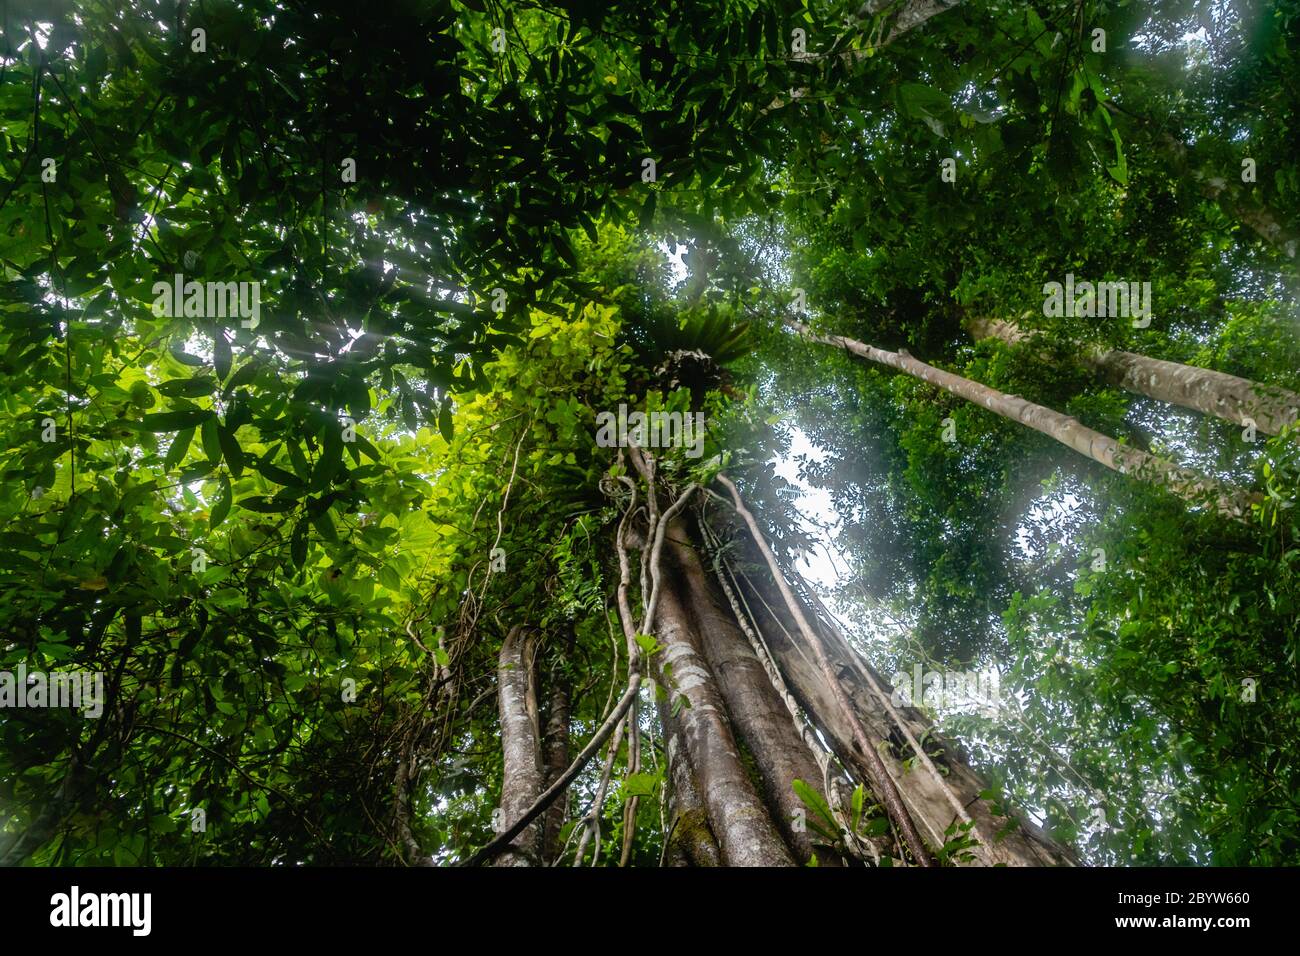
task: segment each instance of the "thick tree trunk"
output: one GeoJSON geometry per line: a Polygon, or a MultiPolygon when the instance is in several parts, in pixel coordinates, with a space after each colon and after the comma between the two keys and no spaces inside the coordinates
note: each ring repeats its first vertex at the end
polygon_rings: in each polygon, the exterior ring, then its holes
{"type": "Polygon", "coordinates": [[[889,352],[843,336],[815,334],[799,323],[789,322],[791,326],[811,340],[842,348],[865,359],[897,369],[1044,434],[1111,469],[1162,487],[1194,503],[1209,501],[1223,514],[1245,520],[1258,496],[1162,460],[1140,449],[1124,445],[1057,411],[996,390],[917,360],[905,352],[889,352]]]}
{"type": "MultiPolygon", "coordinates": [[[[1152,358],[1136,353],[1118,350],[1094,349],[1080,354],[1080,361],[1095,370],[1105,381],[1132,392],[1184,407],[1243,426],[1251,419],[1259,432],[1276,435],[1284,426],[1295,423],[1300,405],[1300,394],[1279,387],[1263,385],[1247,379],[1212,370],[1152,358]]],[[[1013,323],[995,319],[973,319],[967,324],[975,338],[995,338],[1012,345],[1028,342],[1032,337],[1013,323]]]]}
{"type": "MultiPolygon", "coordinates": [[[[498,689],[503,758],[503,775],[500,807],[502,828],[508,827],[524,815],[544,789],[539,729],[536,672],[533,659],[535,644],[531,630],[517,624],[509,631],[500,649],[498,671],[498,689]]],[[[499,855],[495,866],[529,866],[540,861],[540,825],[535,821],[522,831],[499,855]]]]}
{"type": "MultiPolygon", "coordinates": [[[[814,851],[808,828],[803,823],[807,809],[794,791],[793,780],[800,779],[823,795],[822,771],[796,728],[791,715],[725,602],[716,592],[714,584],[688,538],[686,522],[679,520],[669,527],[665,555],[680,579],[703,644],[706,658],[720,688],[736,733],[752,757],[762,783],[763,797],[787,843],[800,863],[808,863],[814,851]]],[[[838,858],[825,858],[818,863],[837,865],[838,858]]]]}
{"type": "MultiPolygon", "coordinates": [[[[980,796],[989,787],[959,756],[956,749],[936,736],[929,720],[914,707],[894,707],[915,740],[922,742],[941,774],[942,782],[914,761],[910,769],[904,764],[915,756],[885,703],[873,691],[870,681],[874,679],[887,701],[894,691],[838,633],[821,625],[804,605],[805,618],[814,621],[840,683],[918,828],[931,846],[940,847],[947,841],[946,830],[961,820],[953,804],[961,805],[976,825],[972,835],[984,845],[974,862],[1020,866],[1075,865],[1074,857],[1038,827],[1016,817],[996,814],[988,801],[980,796]]],[[[860,780],[870,780],[869,762],[854,739],[854,731],[837,706],[834,695],[809,651],[802,647],[798,627],[768,576],[764,561],[740,531],[733,546],[745,573],[737,580],[790,689],[841,760],[860,780]]]]}
{"type": "Polygon", "coordinates": [[[654,657],[660,672],[660,681],[668,695],[669,714],[678,723],[710,827],[717,840],[723,866],[793,866],[793,859],[747,774],[727,716],[724,701],[703,653],[701,642],[686,607],[687,597],[675,573],[664,567],[652,631],[663,649],[654,657]]]}
{"type": "Polygon", "coordinates": [[[679,725],[671,713],[671,703],[665,695],[656,702],[664,744],[665,774],[668,791],[668,815],[667,840],[663,856],[668,866],[715,867],[721,865],[721,854],[708,820],[708,815],[699,794],[686,750],[686,744],[679,725]]]}

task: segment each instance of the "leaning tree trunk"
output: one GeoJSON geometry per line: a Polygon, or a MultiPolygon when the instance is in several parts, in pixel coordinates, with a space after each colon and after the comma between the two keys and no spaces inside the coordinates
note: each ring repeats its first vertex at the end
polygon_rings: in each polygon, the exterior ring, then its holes
{"type": "Polygon", "coordinates": [[[1219,512],[1244,521],[1259,496],[1177,466],[1140,449],[1120,444],[1114,439],[1087,427],[1072,417],[921,362],[904,351],[890,352],[840,335],[818,335],[799,323],[790,321],[789,325],[813,341],[841,348],[870,361],[897,369],[1044,434],[1108,468],[1164,488],[1194,503],[1210,501],[1219,512]]]}
{"type": "Polygon", "coordinates": [[[1103,104],[1111,116],[1129,118],[1153,131],[1153,137],[1157,146],[1169,160],[1173,171],[1179,179],[1193,181],[1204,196],[1217,204],[1230,216],[1236,219],[1294,263],[1300,253],[1300,235],[1273,209],[1259,202],[1231,178],[1240,174],[1238,169],[1225,169],[1218,165],[1204,167],[1194,163],[1187,144],[1164,129],[1154,133],[1157,125],[1149,119],[1127,111],[1111,100],[1103,104]]]}
{"type": "Polygon", "coordinates": [[[663,570],[654,622],[654,636],[663,649],[654,657],[660,670],[659,681],[667,692],[670,715],[678,724],[710,828],[718,843],[723,866],[788,866],[795,862],[749,777],[727,715],[726,704],[704,654],[688,610],[689,597],[676,576],[667,567],[663,570]]]}
{"type": "MultiPolygon", "coordinates": [[[[809,60],[828,55],[837,57],[850,64],[869,58],[938,15],[959,5],[963,0],[886,0],[865,0],[849,20],[853,35],[842,37],[831,45],[840,51],[832,54],[804,54],[809,60]],[[877,35],[873,37],[866,32],[871,19],[883,13],[884,17],[877,28],[877,35]]],[[[760,111],[760,115],[765,116],[792,103],[797,103],[810,94],[807,87],[791,89],[788,96],[778,97],[760,111]]]]}
{"type": "MultiPolygon", "coordinates": [[[[510,630],[501,646],[498,668],[498,689],[503,758],[502,792],[500,806],[500,829],[506,828],[522,817],[543,790],[542,758],[539,731],[536,671],[534,659],[535,642],[532,631],[516,624],[510,630]]],[[[532,823],[513,839],[497,858],[497,866],[527,866],[540,861],[540,824],[532,823]]]]}
{"type": "MultiPolygon", "coordinates": [[[[989,787],[963,760],[956,749],[937,736],[930,721],[917,708],[892,704],[893,687],[870,667],[835,628],[829,626],[796,594],[804,617],[813,624],[858,722],[865,727],[869,743],[881,758],[910,815],[929,845],[939,848],[952,837],[948,829],[968,818],[973,824],[969,835],[981,843],[972,862],[977,865],[1043,866],[1077,864],[1072,853],[1051,839],[1041,828],[1009,812],[999,812],[984,795],[989,787]],[[912,740],[922,745],[929,759],[928,766],[911,745],[912,740]]],[[[870,780],[871,764],[817,664],[803,645],[799,626],[771,578],[765,561],[746,531],[735,531],[728,551],[736,555],[737,583],[789,687],[843,764],[862,780],[870,780]]]]}
{"type": "MultiPolygon", "coordinates": [[[[784,703],[724,599],[720,599],[688,536],[686,522],[679,519],[669,526],[665,558],[671,562],[689,602],[690,612],[701,636],[707,662],[718,683],[735,732],[753,760],[761,782],[762,796],[780,831],[800,863],[808,863],[814,854],[810,832],[804,824],[807,808],[794,791],[793,782],[800,779],[826,799],[822,782],[823,774],[784,703]]],[[[838,857],[822,853],[817,862],[824,865],[838,865],[838,857]]]]}
{"type": "Polygon", "coordinates": [[[1175,168],[1196,183],[1203,195],[1215,202],[1226,212],[1250,229],[1294,264],[1300,251],[1300,236],[1282,220],[1274,210],[1257,201],[1238,185],[1230,185],[1228,177],[1236,174],[1238,170],[1229,170],[1226,175],[1216,169],[1208,170],[1192,167],[1185,160],[1187,147],[1167,133],[1162,138],[1167,154],[1175,159],[1175,168]]]}
{"type": "MultiPolygon", "coordinates": [[[[1216,371],[1152,358],[1141,354],[1118,350],[1092,349],[1080,354],[1080,361],[1097,372],[1105,381],[1134,393],[1187,408],[1244,426],[1253,421],[1258,430],[1267,434],[1276,434],[1296,421],[1300,402],[1300,393],[1216,371]]],[[[1011,322],[995,319],[972,319],[967,323],[974,338],[997,338],[1011,346],[1029,342],[1033,336],[1011,322]]]]}

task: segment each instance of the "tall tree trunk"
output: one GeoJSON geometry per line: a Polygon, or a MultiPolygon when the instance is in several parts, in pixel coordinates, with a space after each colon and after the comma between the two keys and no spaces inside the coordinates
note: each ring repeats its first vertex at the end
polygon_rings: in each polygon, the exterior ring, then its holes
{"type": "Polygon", "coordinates": [[[722,864],[729,866],[793,866],[793,859],[747,774],[726,713],[725,704],[686,607],[688,598],[676,574],[664,567],[654,621],[654,634],[663,649],[655,656],[671,715],[678,722],[712,832],[718,841],[722,864]]]}
{"type": "Polygon", "coordinates": [[[664,744],[665,776],[668,789],[668,823],[664,859],[669,866],[715,867],[721,865],[721,856],[716,838],[709,823],[707,811],[700,797],[687,752],[685,740],[678,722],[671,714],[672,704],[666,695],[659,695],[657,706],[664,744]]]}
{"type": "MultiPolygon", "coordinates": [[[[798,731],[789,712],[724,600],[720,598],[688,536],[686,522],[680,519],[669,526],[665,555],[679,576],[710,667],[716,678],[736,733],[752,757],[761,780],[764,800],[799,862],[808,863],[814,852],[809,830],[800,823],[808,810],[792,788],[798,778],[823,795],[822,771],[798,731]]],[[[818,862],[834,866],[839,860],[829,857],[818,862]]]]}
{"type": "Polygon", "coordinates": [[[1231,517],[1245,519],[1258,496],[1162,460],[1140,449],[1124,445],[1057,411],[993,389],[974,381],[934,367],[914,358],[905,351],[889,352],[843,336],[815,334],[800,323],[789,321],[789,325],[813,341],[842,348],[867,360],[894,368],[939,387],[958,397],[984,407],[1006,418],[1043,433],[1106,467],[1164,488],[1194,503],[1210,500],[1218,511],[1231,517]]]}
{"type": "MultiPolygon", "coordinates": [[[[543,788],[551,787],[569,765],[569,735],[571,680],[567,667],[567,653],[556,662],[551,675],[547,698],[545,729],[542,747],[543,788]]],[[[569,796],[567,791],[547,809],[542,819],[541,846],[542,857],[548,863],[553,862],[561,851],[560,834],[567,817],[569,796]]]]}
{"type": "Polygon", "coordinates": [[[1204,167],[1196,163],[1187,144],[1164,129],[1156,131],[1156,125],[1149,119],[1128,111],[1111,100],[1103,104],[1112,116],[1129,118],[1152,132],[1157,146],[1169,159],[1177,178],[1194,182],[1203,196],[1215,202],[1230,216],[1241,222],[1294,263],[1300,253],[1300,235],[1274,210],[1254,199],[1239,181],[1233,181],[1241,173],[1239,168],[1204,167]]]}
{"type": "Polygon", "coordinates": [[[933,17],[958,5],[961,0],[909,0],[901,5],[893,0],[868,0],[859,11],[864,10],[872,14],[891,8],[899,8],[884,42],[885,46],[909,31],[920,26],[933,17]]]}
{"type": "MultiPolygon", "coordinates": [[[[1107,382],[1132,392],[1184,407],[1243,426],[1251,419],[1260,432],[1276,434],[1285,426],[1295,423],[1300,405],[1300,394],[1217,371],[1152,358],[1136,353],[1118,350],[1094,349],[1081,353],[1080,361],[1093,369],[1107,382]]],[[[974,338],[996,338],[1010,345],[1026,344],[1033,336],[1011,322],[995,319],[972,319],[967,324],[974,338]]]]}
{"type": "MultiPolygon", "coordinates": [[[[502,792],[500,806],[502,828],[508,827],[524,815],[544,789],[539,729],[536,672],[534,658],[535,643],[532,630],[516,624],[507,634],[499,653],[498,689],[503,758],[502,792]]],[[[497,858],[495,866],[529,866],[540,861],[540,825],[535,821],[517,835],[497,858]]]]}
{"type": "MultiPolygon", "coordinates": [[[[842,37],[833,43],[832,47],[847,47],[834,55],[851,64],[872,56],[937,15],[958,6],[963,0],[864,0],[854,16],[851,25],[855,37],[842,37]],[[881,24],[878,37],[868,37],[865,45],[856,42],[862,27],[869,25],[870,20],[882,12],[887,15],[881,24]],[[883,31],[888,22],[888,33],[883,31]]],[[[778,97],[759,112],[761,116],[808,96],[808,88],[791,89],[789,98],[778,97]]],[[[806,54],[811,60],[826,54],[806,54]]]]}
{"type": "Polygon", "coordinates": [[[63,778],[52,799],[46,802],[41,811],[21,832],[8,835],[0,832],[0,867],[15,867],[23,863],[25,859],[55,836],[67,815],[75,809],[87,784],[93,782],[94,776],[88,773],[73,750],[63,778]]]}
{"type": "MultiPolygon", "coordinates": [[[[916,708],[890,704],[894,688],[870,667],[836,630],[824,626],[799,597],[805,616],[817,629],[839,681],[916,824],[931,846],[943,846],[948,828],[961,820],[955,806],[961,806],[976,825],[972,837],[984,844],[974,862],[1020,866],[1075,865],[1074,856],[1035,825],[1016,816],[996,813],[990,802],[981,796],[989,787],[961,758],[957,750],[937,736],[930,721],[916,708]],[[915,740],[922,743],[939,772],[936,777],[920,764],[895,720],[895,712],[915,740]],[[882,693],[874,693],[872,680],[882,693]]],[[[868,759],[854,739],[854,730],[843,716],[816,662],[802,645],[798,626],[768,576],[765,562],[743,532],[736,532],[731,547],[738,556],[738,583],[792,692],[841,760],[859,779],[870,780],[868,759]]]]}

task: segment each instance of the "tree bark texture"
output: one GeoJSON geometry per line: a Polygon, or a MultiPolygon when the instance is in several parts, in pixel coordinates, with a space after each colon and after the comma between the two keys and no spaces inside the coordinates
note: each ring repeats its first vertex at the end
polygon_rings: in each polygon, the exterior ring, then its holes
{"type": "Polygon", "coordinates": [[[709,665],[688,608],[689,598],[677,574],[665,567],[652,630],[662,649],[655,655],[661,685],[667,693],[670,716],[678,723],[702,804],[719,847],[723,866],[790,866],[795,862],[749,777],[727,715],[725,701],[709,665]]]}
{"type": "Polygon", "coordinates": [[[799,323],[789,322],[791,326],[811,340],[844,349],[867,360],[897,369],[1048,436],[1108,468],[1164,488],[1194,503],[1210,502],[1218,512],[1244,521],[1259,496],[1176,465],[1135,447],[1123,445],[1114,439],[1087,427],[1072,417],[929,365],[903,352],[889,352],[844,336],[815,334],[799,323]]]}
{"type": "MultiPolygon", "coordinates": [[[[1080,354],[1080,362],[1094,370],[1104,381],[1132,392],[1219,418],[1244,427],[1250,419],[1261,433],[1274,434],[1296,421],[1300,395],[1284,388],[1266,385],[1217,371],[1153,358],[1137,353],[1119,350],[1093,349],[1080,354]]],[[[995,319],[974,319],[967,324],[975,338],[996,338],[1010,345],[1020,345],[1033,337],[1011,322],[995,319]]]]}
{"type": "MultiPolygon", "coordinates": [[[[500,650],[498,668],[498,692],[503,758],[503,776],[500,816],[503,829],[518,820],[544,790],[539,726],[536,671],[534,659],[535,642],[532,630],[516,624],[508,633],[500,650]]],[[[541,826],[536,821],[521,832],[497,858],[496,866],[527,866],[539,863],[541,826]]]]}
{"type": "MultiPolygon", "coordinates": [[[[870,780],[867,759],[855,741],[852,727],[842,716],[812,654],[802,646],[797,625],[767,575],[765,563],[741,530],[732,535],[739,585],[792,693],[839,757],[861,781],[870,780]]],[[[870,687],[872,677],[888,700],[894,688],[870,667],[839,633],[822,625],[805,605],[803,614],[817,627],[840,684],[899,791],[910,814],[927,842],[937,848],[946,842],[946,831],[958,818],[945,787],[918,767],[904,767],[913,754],[887,708],[870,687]]],[[[987,846],[996,863],[1016,866],[1075,865],[1074,856],[1034,824],[1017,817],[995,813],[991,804],[980,796],[989,785],[963,761],[955,748],[936,735],[930,721],[915,707],[895,706],[895,710],[926,749],[959,802],[975,822],[980,836],[997,835],[987,846]]]]}
{"type": "MultiPolygon", "coordinates": [[[[688,522],[679,520],[669,527],[665,556],[682,583],[707,660],[722,693],[733,728],[753,760],[760,779],[763,799],[798,862],[807,863],[814,851],[806,820],[807,809],[793,789],[793,780],[800,779],[824,797],[823,774],[781,698],[717,588],[688,537],[688,522]]],[[[839,861],[822,852],[818,863],[833,866],[839,861]]]]}

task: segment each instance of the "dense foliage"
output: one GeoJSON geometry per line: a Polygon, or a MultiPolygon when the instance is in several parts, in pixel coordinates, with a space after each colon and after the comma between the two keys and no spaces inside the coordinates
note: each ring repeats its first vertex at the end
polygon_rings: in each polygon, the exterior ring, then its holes
{"type": "MultiPolygon", "coordinates": [[[[615,597],[624,456],[594,440],[599,414],[620,408],[706,414],[703,446],[663,453],[660,474],[677,488],[733,473],[787,569],[825,545],[841,560],[825,595],[878,672],[999,667],[1005,703],[992,714],[933,709],[1007,801],[1092,863],[1295,863],[1299,857],[1300,451],[1291,430],[1273,437],[1124,391],[1078,360],[1092,348],[1121,349],[1300,391],[1295,272],[1300,186],[1292,156],[1299,103],[1300,6],[1290,0],[1127,2],[684,0],[667,4],[437,0],[377,6],[266,0],[7,3],[0,30],[0,671],[102,673],[102,717],[67,709],[0,708],[0,861],[39,864],[461,862],[493,838],[502,787],[497,651],[514,623],[535,627],[545,683],[570,688],[569,735],[577,752],[630,677],[615,597]],[[799,338],[782,323],[793,316],[1061,411],[1108,435],[1261,493],[1253,513],[1238,522],[1090,462],[1040,434],[916,379],[799,338]],[[1067,275],[1151,283],[1153,321],[1044,315],[1042,287],[1067,275]],[[257,284],[257,312],[158,302],[173,282],[257,284]],[[974,336],[973,320],[1012,320],[1038,337],[1018,346],[974,336]],[[820,490],[833,535],[800,515],[820,490]]],[[[615,748],[609,801],[595,760],[575,782],[561,839],[573,861],[590,814],[608,848],[585,859],[656,866],[665,851],[666,751],[645,691],[641,752],[615,748]]]]}

